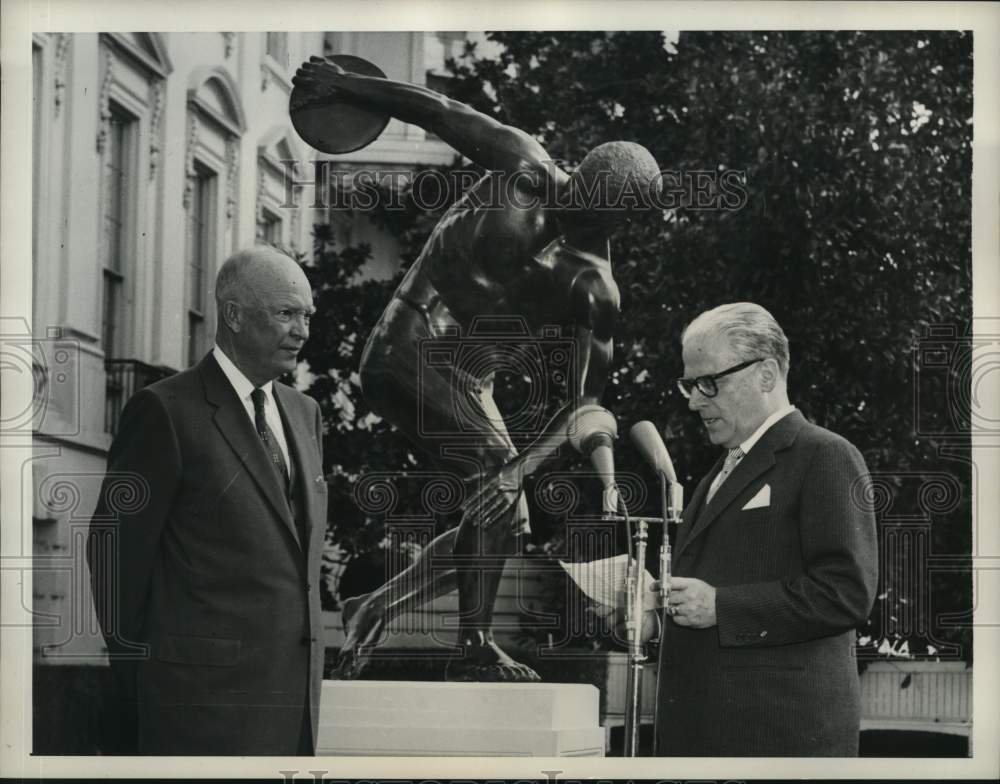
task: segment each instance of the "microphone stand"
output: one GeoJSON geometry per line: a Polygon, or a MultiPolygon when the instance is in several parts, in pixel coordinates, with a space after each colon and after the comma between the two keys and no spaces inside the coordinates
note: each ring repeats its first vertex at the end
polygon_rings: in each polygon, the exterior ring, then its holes
{"type": "MultiPolygon", "coordinates": [[[[660,616],[661,630],[665,628],[669,590],[671,552],[669,525],[679,523],[679,511],[683,506],[683,487],[678,483],[669,483],[664,472],[659,472],[662,517],[630,517],[623,502],[619,501],[620,515],[605,515],[605,519],[626,523],[630,543],[630,557],[625,579],[625,622],[628,659],[623,757],[638,757],[641,720],[642,682],[644,666],[648,660],[642,638],[642,626],[644,614],[643,599],[645,591],[645,563],[649,524],[664,524],[660,555],[660,616]]],[[[655,721],[659,722],[659,707],[658,702],[654,708],[655,721]]],[[[656,750],[656,742],[654,733],[654,755],[656,750]]]]}
{"type": "MultiPolygon", "coordinates": [[[[643,669],[647,659],[642,641],[643,601],[648,519],[636,518],[634,537],[634,558],[630,558],[625,580],[626,612],[626,634],[628,649],[628,663],[626,687],[626,704],[624,734],[624,757],[638,757],[639,731],[641,723],[641,692],[643,669]]],[[[626,525],[631,529],[627,512],[622,504],[626,525]]]]}
{"type": "MultiPolygon", "coordinates": [[[[665,473],[658,472],[660,481],[661,507],[664,522],[659,556],[660,576],[659,597],[660,601],[659,618],[661,639],[667,622],[670,587],[672,552],[670,536],[680,521],[680,512],[683,508],[683,486],[677,482],[669,483],[665,473]]],[[[660,702],[657,698],[654,703],[654,719],[653,756],[657,756],[658,746],[658,733],[656,729],[660,724],[660,702]]]]}

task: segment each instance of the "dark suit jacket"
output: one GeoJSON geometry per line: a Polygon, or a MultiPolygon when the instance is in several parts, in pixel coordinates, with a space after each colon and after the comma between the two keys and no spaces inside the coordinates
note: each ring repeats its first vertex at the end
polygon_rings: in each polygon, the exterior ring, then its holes
{"type": "Polygon", "coordinates": [[[877,577],[877,545],[867,470],[859,451],[843,438],[809,423],[796,410],[773,425],[727,478],[709,504],[703,504],[708,488],[722,461],[700,482],[683,514],[673,558],[673,575],[699,578],[716,587],[717,626],[706,629],[685,628],[667,620],[660,651],[658,746],[660,754],[683,756],[856,756],[860,721],[859,684],[853,652],[855,627],[864,622],[873,604],[877,577]],[[766,484],[771,486],[769,507],[741,510],[766,484]]]}
{"type": "Polygon", "coordinates": [[[195,367],[141,390],[128,402],[108,459],[108,472],[92,523],[88,550],[95,604],[124,700],[136,703],[139,754],[297,754],[303,726],[315,745],[324,652],[318,582],[325,529],[327,490],[322,471],[320,409],[314,400],[280,383],[272,385],[295,471],[296,491],[309,540],[301,543],[282,487],[261,441],[237,394],[210,353],[195,367]]]}

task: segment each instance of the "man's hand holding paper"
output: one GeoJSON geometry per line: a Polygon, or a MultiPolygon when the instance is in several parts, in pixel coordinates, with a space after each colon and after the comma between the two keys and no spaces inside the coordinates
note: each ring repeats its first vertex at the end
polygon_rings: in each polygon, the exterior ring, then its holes
{"type": "MultiPolygon", "coordinates": [[[[615,635],[625,639],[625,614],[626,598],[624,586],[630,558],[626,553],[614,557],[591,562],[575,563],[559,562],[583,593],[595,603],[592,611],[601,618],[614,617],[615,635]]],[[[648,571],[643,570],[643,618],[641,636],[644,643],[658,636],[659,631],[658,610],[660,606],[659,583],[648,571]]]]}

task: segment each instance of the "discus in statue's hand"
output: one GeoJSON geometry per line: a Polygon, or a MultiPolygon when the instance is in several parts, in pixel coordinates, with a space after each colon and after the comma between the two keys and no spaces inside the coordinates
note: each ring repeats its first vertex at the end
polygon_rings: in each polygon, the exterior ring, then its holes
{"type": "MultiPolygon", "coordinates": [[[[312,147],[323,152],[334,154],[343,154],[363,148],[376,139],[386,127],[390,118],[390,114],[376,112],[352,102],[340,94],[319,94],[297,85],[292,89],[289,101],[291,122],[296,131],[303,140],[312,147]]],[[[386,77],[384,72],[372,63],[355,55],[331,55],[327,59],[335,63],[346,71],[366,76],[386,77]]]]}

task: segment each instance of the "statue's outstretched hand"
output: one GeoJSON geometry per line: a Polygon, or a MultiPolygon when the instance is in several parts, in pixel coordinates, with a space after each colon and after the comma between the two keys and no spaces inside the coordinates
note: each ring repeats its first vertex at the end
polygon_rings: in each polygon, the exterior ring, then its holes
{"type": "Polygon", "coordinates": [[[309,91],[311,100],[337,94],[337,89],[332,80],[337,76],[346,73],[345,69],[328,59],[312,55],[308,61],[302,63],[292,79],[293,85],[309,91]]]}
{"type": "MultiPolygon", "coordinates": [[[[479,527],[488,528],[498,522],[516,506],[522,490],[523,474],[520,462],[515,459],[502,467],[492,475],[480,480],[482,484],[463,504],[462,524],[468,519],[473,519],[479,527]]],[[[520,524],[516,514],[512,514],[510,522],[516,529],[520,524]]]]}

